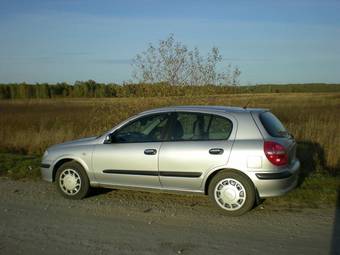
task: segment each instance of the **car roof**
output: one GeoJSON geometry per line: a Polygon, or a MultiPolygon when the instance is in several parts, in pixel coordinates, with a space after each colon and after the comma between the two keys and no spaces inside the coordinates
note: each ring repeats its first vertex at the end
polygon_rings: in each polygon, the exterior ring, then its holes
{"type": "Polygon", "coordinates": [[[220,106],[199,105],[190,105],[186,106],[174,106],[159,108],[148,110],[141,113],[142,114],[146,114],[162,112],[177,111],[193,111],[198,112],[203,111],[201,112],[220,113],[222,112],[227,113],[240,113],[257,112],[261,112],[268,111],[268,109],[256,108],[244,108],[240,107],[220,106]]]}

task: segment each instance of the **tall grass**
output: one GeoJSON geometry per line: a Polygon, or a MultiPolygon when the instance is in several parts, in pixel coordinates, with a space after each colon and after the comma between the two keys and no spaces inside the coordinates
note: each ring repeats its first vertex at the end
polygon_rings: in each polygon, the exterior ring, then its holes
{"type": "Polygon", "coordinates": [[[35,154],[40,155],[50,145],[77,138],[96,135],[106,131],[121,121],[134,114],[150,108],[174,105],[220,105],[241,106],[269,108],[281,119],[290,132],[294,134],[299,144],[299,156],[307,172],[313,170],[323,172],[327,172],[334,175],[340,171],[340,93],[296,93],[272,94],[254,94],[216,95],[189,97],[129,98],[79,99],[43,99],[0,101],[0,150],[7,152],[18,152],[26,154],[35,154]]]}

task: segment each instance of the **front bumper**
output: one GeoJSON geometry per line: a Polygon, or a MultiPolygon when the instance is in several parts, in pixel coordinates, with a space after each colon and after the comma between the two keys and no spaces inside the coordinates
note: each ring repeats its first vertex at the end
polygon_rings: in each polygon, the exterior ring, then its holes
{"type": "Polygon", "coordinates": [[[296,187],[298,183],[299,175],[300,163],[297,159],[293,165],[281,172],[277,173],[255,173],[256,178],[253,180],[256,187],[259,195],[261,198],[270,197],[274,197],[283,195],[296,187]]]}
{"type": "Polygon", "coordinates": [[[50,182],[53,182],[53,170],[51,165],[49,164],[44,164],[43,162],[40,166],[41,175],[43,180],[50,182]]]}

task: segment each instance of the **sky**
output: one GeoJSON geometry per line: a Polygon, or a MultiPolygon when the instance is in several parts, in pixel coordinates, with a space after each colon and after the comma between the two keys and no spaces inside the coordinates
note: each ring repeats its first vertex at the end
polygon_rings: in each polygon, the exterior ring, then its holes
{"type": "Polygon", "coordinates": [[[190,48],[198,47],[204,55],[213,47],[218,47],[223,57],[220,70],[229,64],[239,67],[241,71],[240,82],[245,85],[264,83],[306,83],[313,82],[340,83],[340,1],[322,0],[289,0],[251,1],[241,0],[235,1],[167,0],[121,0],[53,0],[0,0],[0,83],[20,82],[37,83],[46,82],[50,83],[63,82],[73,83],[78,80],[87,80],[92,79],[98,82],[111,82],[120,83],[131,80],[131,60],[147,48],[149,43],[155,44],[173,34],[176,40],[181,42],[190,48]]]}

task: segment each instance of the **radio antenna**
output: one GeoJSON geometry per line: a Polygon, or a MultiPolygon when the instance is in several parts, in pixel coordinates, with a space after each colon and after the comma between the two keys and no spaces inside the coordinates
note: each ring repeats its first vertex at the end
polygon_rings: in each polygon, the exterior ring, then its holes
{"type": "Polygon", "coordinates": [[[245,105],[244,104],[243,109],[246,109],[249,104],[251,100],[250,98],[245,105]]]}
{"type": "MultiPolygon", "coordinates": [[[[251,94],[250,97],[247,102],[243,107],[243,109],[246,109],[250,103],[252,98],[251,94]]],[[[250,86],[248,85],[247,89],[248,91],[246,92],[250,93],[250,86]]]]}

